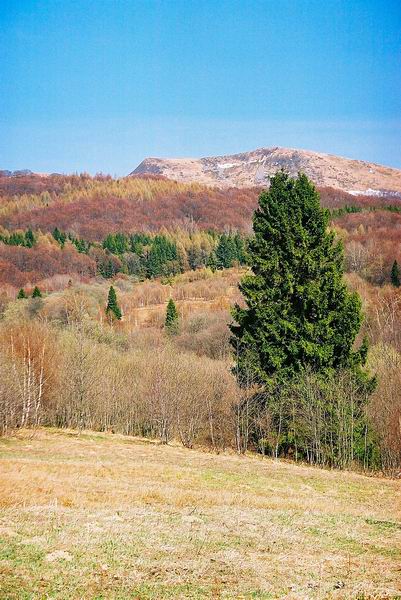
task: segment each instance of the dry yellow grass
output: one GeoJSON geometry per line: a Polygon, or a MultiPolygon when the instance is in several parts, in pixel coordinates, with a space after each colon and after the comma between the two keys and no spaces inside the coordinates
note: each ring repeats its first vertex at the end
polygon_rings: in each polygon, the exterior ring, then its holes
{"type": "Polygon", "coordinates": [[[148,441],[109,434],[81,433],[53,430],[39,430],[33,438],[29,432],[21,432],[16,438],[0,440],[0,598],[115,599],[201,599],[205,598],[246,599],[401,598],[401,487],[399,482],[349,473],[327,471],[254,457],[209,454],[176,447],[164,447],[148,441]]]}

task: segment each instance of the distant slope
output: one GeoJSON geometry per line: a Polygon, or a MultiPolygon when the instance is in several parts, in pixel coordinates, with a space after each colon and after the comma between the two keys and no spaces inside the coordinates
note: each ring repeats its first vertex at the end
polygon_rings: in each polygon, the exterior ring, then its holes
{"type": "Polygon", "coordinates": [[[338,156],[302,150],[275,147],[273,148],[263,148],[239,154],[201,158],[183,158],[177,159],[147,158],[129,175],[148,174],[157,174],[182,182],[196,182],[211,186],[226,187],[249,187],[255,185],[262,185],[268,182],[268,177],[281,168],[288,170],[291,175],[296,175],[298,171],[303,171],[319,186],[327,186],[350,192],[365,193],[394,191],[401,193],[401,170],[362,161],[349,159],[338,156]]]}

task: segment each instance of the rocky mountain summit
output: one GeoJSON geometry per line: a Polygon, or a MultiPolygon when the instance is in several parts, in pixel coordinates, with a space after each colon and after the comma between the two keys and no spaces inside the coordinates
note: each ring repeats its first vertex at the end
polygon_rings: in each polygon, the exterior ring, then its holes
{"type": "Polygon", "coordinates": [[[285,169],[292,175],[296,175],[300,170],[313,180],[316,185],[337,188],[355,194],[378,194],[392,192],[401,193],[401,170],[359,160],[355,160],[333,155],[302,150],[274,147],[272,148],[261,148],[253,151],[230,155],[200,158],[147,158],[129,175],[148,174],[161,175],[182,182],[198,182],[209,186],[226,187],[246,187],[267,184],[270,176],[280,169],[285,169]]]}

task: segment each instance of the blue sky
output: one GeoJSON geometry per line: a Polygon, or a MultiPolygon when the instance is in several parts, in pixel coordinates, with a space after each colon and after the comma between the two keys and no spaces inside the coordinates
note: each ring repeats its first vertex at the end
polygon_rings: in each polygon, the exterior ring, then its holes
{"type": "Polygon", "coordinates": [[[281,145],[334,153],[401,167],[401,0],[54,0],[1,0],[0,21],[0,168],[26,168],[46,172],[100,171],[121,175],[128,173],[146,156],[198,156],[233,153],[263,146],[281,145]]]}

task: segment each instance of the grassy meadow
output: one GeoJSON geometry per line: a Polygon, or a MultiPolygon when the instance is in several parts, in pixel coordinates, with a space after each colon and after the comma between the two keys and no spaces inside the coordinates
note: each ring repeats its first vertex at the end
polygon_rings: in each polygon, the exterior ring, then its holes
{"type": "Polygon", "coordinates": [[[399,481],[345,472],[325,470],[257,457],[224,453],[219,455],[120,435],[41,429],[34,433],[22,430],[17,437],[0,439],[0,599],[202,599],[206,598],[237,599],[370,599],[401,598],[401,487],[399,481]]]}

